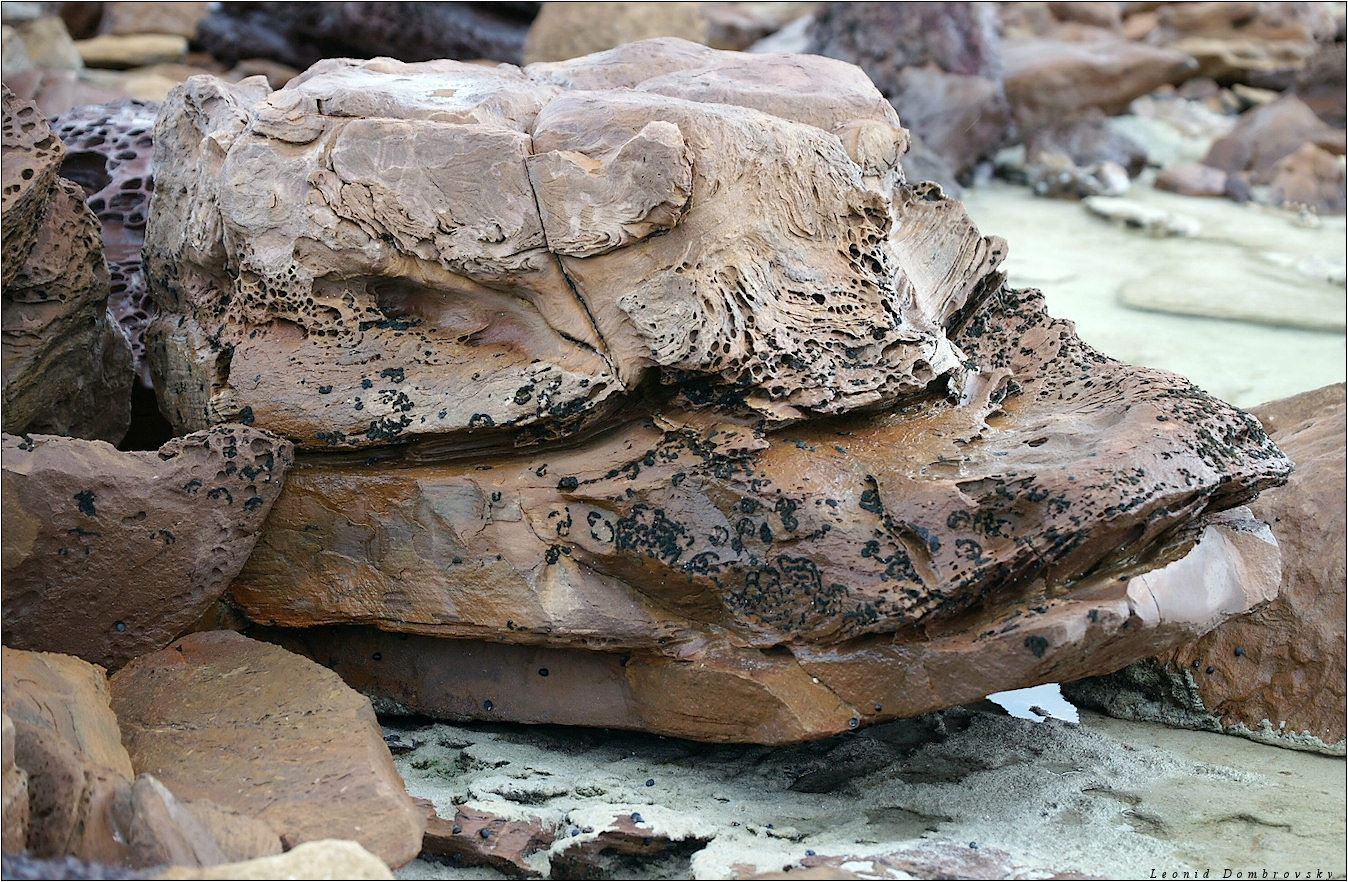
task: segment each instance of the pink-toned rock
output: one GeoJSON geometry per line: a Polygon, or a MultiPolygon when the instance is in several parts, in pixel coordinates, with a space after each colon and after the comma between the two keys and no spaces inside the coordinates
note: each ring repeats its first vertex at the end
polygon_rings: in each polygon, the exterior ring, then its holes
{"type": "Polygon", "coordinates": [[[1271,181],[1279,161],[1295,152],[1306,144],[1312,144],[1337,155],[1344,154],[1344,132],[1330,127],[1296,96],[1285,95],[1276,101],[1247,111],[1228,135],[1215,142],[1202,162],[1231,174],[1247,173],[1253,184],[1266,184],[1271,181]]]}
{"type": "Polygon", "coordinates": [[[97,220],[84,203],[80,187],[56,175],[66,151],[32,103],[18,98],[5,86],[3,98],[3,289],[0,300],[3,345],[3,427],[6,432],[42,432],[119,441],[129,427],[132,362],[129,343],[107,311],[109,290],[97,220]]]}
{"type": "Polygon", "coordinates": [[[1005,68],[1005,86],[1021,136],[1094,108],[1110,115],[1124,112],[1131,101],[1165,84],[1179,82],[1195,74],[1195,62],[1184,53],[1127,41],[1104,32],[1096,39],[1071,41],[1043,38],[1008,40],[1001,45],[1005,68]]]}
{"type": "Polygon", "coordinates": [[[1181,163],[1176,165],[1168,166],[1157,173],[1154,184],[1157,189],[1173,192],[1189,196],[1212,197],[1226,195],[1228,176],[1225,171],[1199,163],[1181,163]]]}
{"type": "Polygon", "coordinates": [[[1321,214],[1343,214],[1345,210],[1345,168],[1341,157],[1328,152],[1313,144],[1307,143],[1277,162],[1274,168],[1267,199],[1273,205],[1307,208],[1321,214]]]}
{"type": "Polygon", "coordinates": [[[3,599],[6,643],[20,648],[67,652],[111,668],[163,647],[192,626],[224,590],[245,563],[292,459],[291,443],[266,432],[236,424],[170,440],[157,451],[121,452],[107,444],[53,436],[4,436],[3,492],[6,521],[3,567],[6,588],[3,599]]]}
{"type": "Polygon", "coordinates": [[[1252,506],[1257,516],[1269,523],[1281,546],[1285,569],[1278,598],[1248,614],[1231,620],[1205,636],[1149,662],[1140,662],[1116,675],[1069,687],[1069,696],[1118,715],[1236,734],[1285,746],[1343,755],[1345,747],[1345,569],[1343,500],[1345,492],[1345,389],[1339,384],[1263,405],[1253,411],[1297,465],[1288,485],[1263,495],[1252,506]]]}
{"type": "Polygon", "coordinates": [[[118,35],[157,34],[169,34],[191,39],[195,37],[198,24],[206,15],[210,4],[206,2],[112,2],[102,4],[102,15],[98,24],[98,33],[118,35]]]}
{"type": "Polygon", "coordinates": [[[25,847],[37,857],[72,855],[87,860],[119,865],[126,856],[126,846],[113,817],[118,790],[128,786],[133,776],[131,761],[121,742],[117,721],[109,705],[109,693],[102,669],[67,655],[27,652],[4,647],[3,652],[3,712],[14,725],[13,747],[16,765],[27,774],[30,812],[25,847]]]}
{"type": "Polygon", "coordinates": [[[896,852],[860,857],[853,855],[810,855],[801,860],[799,865],[783,868],[781,872],[754,873],[746,867],[748,874],[737,876],[741,880],[787,880],[994,879],[1079,880],[1103,878],[1071,872],[1058,872],[1039,867],[1019,865],[1011,855],[1000,849],[942,839],[925,839],[919,844],[896,852]]]}
{"type": "Polygon", "coordinates": [[[657,831],[637,813],[618,814],[608,825],[579,837],[574,837],[563,847],[555,849],[551,856],[552,875],[558,878],[581,879],[594,879],[607,877],[603,862],[605,856],[618,855],[656,856],[679,844],[697,849],[706,844],[707,838],[690,837],[675,839],[667,833],[657,831]]]}
{"type": "Polygon", "coordinates": [[[0,763],[0,793],[2,797],[0,819],[0,848],[8,855],[24,851],[26,847],[30,811],[27,773],[16,764],[15,751],[16,728],[6,712],[2,718],[2,731],[0,735],[0,749],[2,756],[0,763]]]}
{"type": "Polygon", "coordinates": [[[406,794],[367,699],[345,686],[334,674],[285,650],[228,631],[190,634],[167,649],[137,659],[117,673],[111,681],[113,704],[133,766],[163,782],[180,800],[206,800],[266,823],[278,832],[286,846],[327,838],[354,839],[393,867],[409,862],[419,852],[427,818],[406,794]]]}

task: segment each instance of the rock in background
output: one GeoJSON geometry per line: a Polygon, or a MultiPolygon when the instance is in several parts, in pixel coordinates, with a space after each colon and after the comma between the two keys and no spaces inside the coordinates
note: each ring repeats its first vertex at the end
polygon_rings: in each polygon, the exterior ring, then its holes
{"type": "Polygon", "coordinates": [[[1252,508],[1271,525],[1284,553],[1284,574],[1278,598],[1155,660],[1138,662],[1118,674],[1068,685],[1063,689],[1071,700],[1120,716],[1225,732],[1285,746],[1343,756],[1345,733],[1345,576],[1344,529],[1345,417],[1344,386],[1340,384],[1258,407],[1254,412],[1296,465],[1288,485],[1262,495],[1252,508]]]}
{"type": "Polygon", "coordinates": [[[109,285],[97,220],[85,204],[81,188],[57,175],[66,151],[35,106],[4,89],[3,198],[3,288],[1,304],[3,327],[3,429],[9,433],[35,432],[120,441],[129,426],[133,363],[129,341],[108,310],[109,285]]]}
{"type": "Polygon", "coordinates": [[[4,437],[3,497],[6,522],[3,559],[5,643],[19,648],[66,652],[111,668],[163,647],[189,628],[224,591],[251,553],[259,530],[278,495],[292,459],[292,444],[267,432],[235,424],[171,440],[154,452],[119,452],[106,443],[43,435],[4,437]]]}

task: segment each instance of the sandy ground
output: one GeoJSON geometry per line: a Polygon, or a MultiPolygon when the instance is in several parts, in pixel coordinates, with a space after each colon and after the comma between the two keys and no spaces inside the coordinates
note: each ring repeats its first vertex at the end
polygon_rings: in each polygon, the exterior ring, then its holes
{"type": "MultiPolygon", "coordinates": [[[[961,716],[946,736],[912,749],[912,723],[899,723],[792,748],[715,747],[656,737],[594,730],[434,725],[392,730],[421,746],[397,760],[412,794],[431,799],[445,818],[463,801],[512,818],[533,817],[565,834],[553,850],[594,836],[620,814],[638,810],[653,832],[687,844],[660,857],[614,859],[605,869],[611,878],[726,878],[799,866],[806,856],[861,858],[903,851],[921,843],[1002,853],[1022,878],[1040,878],[1049,871],[1118,879],[1207,878],[1345,878],[1345,760],[1271,747],[1232,737],[1115,720],[1082,711],[1079,724],[1055,718],[1037,723],[992,710],[961,716]]],[[[1113,358],[1181,372],[1221,398],[1246,407],[1345,379],[1344,218],[1329,218],[1310,228],[1292,214],[1135,188],[1128,198],[1197,221],[1196,237],[1160,238],[1092,216],[1081,204],[1032,198],[1024,188],[995,183],[965,193],[966,207],[983,232],[1009,240],[1008,280],[1045,290],[1051,313],[1074,320],[1082,337],[1113,358]],[[1229,317],[1182,315],[1195,310],[1229,317]]],[[[397,873],[403,879],[504,878],[492,870],[417,861],[397,873]]],[[[855,860],[847,869],[873,878],[909,878],[898,871],[855,860]]],[[[541,852],[533,862],[545,874],[549,856],[541,852]]]]}
{"type": "MultiPolygon", "coordinates": [[[[1322,873],[1321,878],[1345,877],[1344,760],[1275,748],[1227,736],[1118,721],[1083,711],[1080,725],[1052,719],[1037,723],[993,712],[977,712],[963,722],[968,727],[909,752],[902,746],[910,733],[900,723],[797,747],[712,746],[626,733],[517,727],[436,725],[398,730],[405,741],[422,745],[397,761],[412,794],[434,800],[441,814],[453,817],[454,805],[466,801],[509,818],[533,818],[564,833],[554,849],[591,837],[623,814],[638,811],[654,836],[705,841],[654,859],[616,859],[606,868],[614,879],[722,879],[798,866],[807,855],[856,858],[900,852],[925,842],[1006,854],[1021,878],[1041,878],[1048,871],[1117,879],[1163,878],[1159,873],[1247,871],[1322,873]],[[832,787],[829,792],[803,792],[791,786],[800,779],[832,787]]],[[[505,878],[493,871],[418,860],[396,874],[403,879],[505,878]]],[[[546,873],[547,854],[534,861],[546,873]]]]}

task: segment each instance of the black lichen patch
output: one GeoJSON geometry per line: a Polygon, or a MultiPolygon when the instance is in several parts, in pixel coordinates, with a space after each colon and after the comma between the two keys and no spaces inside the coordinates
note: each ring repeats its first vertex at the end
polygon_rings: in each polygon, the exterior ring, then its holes
{"type": "Polygon", "coordinates": [[[86,489],[77,493],[73,497],[77,503],[78,510],[83,514],[89,517],[95,517],[96,513],[95,502],[97,497],[94,491],[86,489]]]}
{"type": "Polygon", "coordinates": [[[1049,647],[1049,643],[1044,637],[1036,635],[1031,635],[1024,639],[1023,645],[1033,653],[1038,658],[1042,658],[1049,647]]]}

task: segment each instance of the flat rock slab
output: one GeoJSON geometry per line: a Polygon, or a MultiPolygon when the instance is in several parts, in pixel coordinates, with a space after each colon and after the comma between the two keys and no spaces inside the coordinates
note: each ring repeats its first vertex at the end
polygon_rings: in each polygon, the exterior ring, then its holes
{"type": "Polygon", "coordinates": [[[405,792],[368,701],[348,687],[333,673],[287,651],[231,632],[203,632],[187,636],[167,649],[140,658],[118,672],[111,682],[113,705],[136,771],[151,773],[182,799],[205,799],[268,823],[288,847],[323,838],[354,839],[391,866],[404,864],[419,853],[427,818],[405,792]]]}
{"type": "Polygon", "coordinates": [[[264,519],[278,495],[293,453],[291,442],[264,431],[240,425],[225,425],[169,441],[156,452],[121,452],[105,442],[42,435],[4,436],[3,494],[6,523],[3,548],[5,643],[24,649],[66,652],[113,669],[146,652],[161,649],[191,626],[221,594],[246,561],[264,519]]]}

